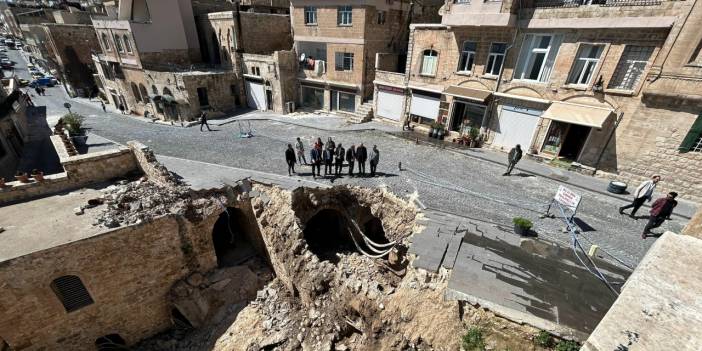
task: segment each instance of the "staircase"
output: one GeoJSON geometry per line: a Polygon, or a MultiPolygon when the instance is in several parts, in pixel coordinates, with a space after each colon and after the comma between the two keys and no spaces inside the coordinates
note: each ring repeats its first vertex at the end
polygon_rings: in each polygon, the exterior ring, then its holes
{"type": "Polygon", "coordinates": [[[373,99],[364,103],[357,107],[354,113],[349,114],[349,121],[356,124],[370,121],[373,117],[373,99]]]}

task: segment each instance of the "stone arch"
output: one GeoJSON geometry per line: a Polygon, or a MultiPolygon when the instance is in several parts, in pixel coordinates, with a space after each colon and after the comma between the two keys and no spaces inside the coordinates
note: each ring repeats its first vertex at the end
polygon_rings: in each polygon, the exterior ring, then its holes
{"type": "Polygon", "coordinates": [[[130,86],[136,102],[140,102],[142,101],[141,94],[138,87],[134,82],[130,82],[130,86]]]}
{"type": "Polygon", "coordinates": [[[609,97],[605,96],[588,95],[578,93],[564,98],[560,101],[574,103],[585,105],[590,105],[595,107],[608,108],[613,110],[617,110],[619,108],[618,104],[614,100],[609,97]]]}
{"type": "Polygon", "coordinates": [[[141,98],[144,103],[148,103],[150,100],[148,92],[146,88],[143,84],[139,84],[139,89],[141,96],[141,98]]]}
{"type": "Polygon", "coordinates": [[[491,88],[484,83],[476,79],[468,79],[458,83],[457,85],[463,87],[476,89],[487,90],[492,90],[491,88]]]}
{"type": "Polygon", "coordinates": [[[520,95],[530,97],[538,98],[542,99],[546,99],[542,94],[535,89],[531,87],[525,86],[513,86],[503,92],[516,95],[520,95]]]}
{"type": "Polygon", "coordinates": [[[154,95],[158,95],[159,93],[158,88],[154,85],[152,85],[151,88],[152,88],[152,92],[154,95]]]}
{"type": "Polygon", "coordinates": [[[166,95],[173,96],[172,92],[170,90],[168,87],[164,87],[163,90],[163,91],[162,95],[166,95]]]}

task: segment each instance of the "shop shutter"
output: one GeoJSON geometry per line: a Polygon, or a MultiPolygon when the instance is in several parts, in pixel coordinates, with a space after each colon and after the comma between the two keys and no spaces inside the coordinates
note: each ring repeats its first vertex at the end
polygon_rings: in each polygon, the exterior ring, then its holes
{"type": "Polygon", "coordinates": [[[688,152],[693,147],[695,143],[702,135],[702,113],[696,118],[696,119],[683,141],[679,148],[679,152],[688,152]]]}

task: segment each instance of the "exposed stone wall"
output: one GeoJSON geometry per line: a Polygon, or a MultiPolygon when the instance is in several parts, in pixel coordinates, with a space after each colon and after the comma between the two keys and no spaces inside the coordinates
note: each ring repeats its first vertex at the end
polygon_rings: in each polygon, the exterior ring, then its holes
{"type": "Polygon", "coordinates": [[[54,55],[53,59],[58,65],[59,70],[63,75],[63,79],[68,86],[71,93],[78,96],[87,96],[91,91],[95,83],[93,79],[93,75],[95,71],[91,54],[101,50],[94,30],[91,25],[47,24],[45,26],[48,33],[51,44],[52,51],[54,55]]]}
{"type": "Polygon", "coordinates": [[[296,101],[297,97],[296,83],[298,63],[295,53],[292,51],[278,51],[271,55],[259,55],[246,53],[242,55],[244,69],[244,73],[252,75],[255,67],[260,72],[261,82],[266,90],[270,90],[272,94],[272,105],[268,108],[277,113],[287,113],[285,104],[290,101],[296,101]]]}
{"type": "Polygon", "coordinates": [[[290,22],[290,17],[286,15],[266,14],[245,12],[241,12],[241,44],[240,49],[247,53],[258,54],[271,54],[275,51],[284,50],[291,50],[293,43],[290,22]]]}
{"type": "Polygon", "coordinates": [[[162,186],[170,186],[180,184],[176,177],[167,170],[162,164],[158,162],[152,150],[145,145],[137,141],[130,141],[127,143],[134,156],[138,167],[146,176],[151,181],[162,186]]]}
{"type": "Polygon", "coordinates": [[[190,111],[184,119],[192,120],[198,117],[200,111],[207,109],[211,110],[210,115],[213,116],[230,113],[236,110],[235,100],[230,86],[238,84],[234,72],[210,72],[201,74],[183,74],[181,79],[183,83],[183,90],[187,93],[190,111]],[[197,89],[205,87],[209,104],[208,108],[200,105],[197,89]]]}
{"type": "Polygon", "coordinates": [[[38,252],[4,262],[0,268],[0,278],[4,283],[0,305],[3,315],[0,326],[3,331],[2,337],[13,349],[34,350],[59,349],[83,350],[92,348],[97,337],[117,333],[130,344],[171,326],[170,306],[167,297],[173,283],[186,276],[194,269],[205,271],[213,268],[215,260],[210,237],[212,224],[217,217],[193,224],[173,216],[166,216],[140,224],[107,232],[84,240],[38,252]],[[52,280],[63,275],[78,275],[95,302],[68,314],[50,287],[52,280]]]}
{"type": "Polygon", "coordinates": [[[688,235],[702,239],[702,211],[698,211],[692,218],[688,223],[684,229],[683,228],[682,234],[688,235]]]}

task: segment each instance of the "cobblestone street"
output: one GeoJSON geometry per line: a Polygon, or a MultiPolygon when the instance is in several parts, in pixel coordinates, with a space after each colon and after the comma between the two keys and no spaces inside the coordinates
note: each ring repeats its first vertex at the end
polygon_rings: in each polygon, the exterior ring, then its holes
{"type": "MultiPolygon", "coordinates": [[[[530,174],[517,172],[511,177],[502,177],[503,166],[470,157],[445,149],[415,143],[383,132],[370,130],[350,131],[330,131],[272,120],[260,120],[267,117],[265,113],[251,112],[257,119],[250,121],[255,137],[247,139],[239,138],[239,126],[237,122],[216,126],[217,121],[212,121],[213,132],[201,132],[197,126],[185,128],[150,123],[113,113],[103,114],[96,102],[91,106],[83,102],[73,102],[72,110],[85,115],[90,132],[123,144],[130,140],[138,140],[150,146],[157,154],[233,167],[286,175],[283,150],[299,135],[308,146],[317,137],[332,138],[346,147],[363,142],[367,146],[377,145],[381,154],[379,176],[373,178],[341,177],[332,183],[386,188],[406,199],[416,199],[420,205],[461,216],[491,222],[511,228],[512,217],[521,216],[534,220],[536,230],[540,236],[568,246],[569,238],[562,230],[565,224],[559,219],[540,219],[539,217],[558,188],[559,182],[530,174]],[[399,171],[397,162],[402,162],[403,171],[399,171]]],[[[655,239],[641,240],[639,236],[646,219],[635,221],[626,216],[620,216],[615,210],[625,202],[616,198],[578,189],[584,195],[578,218],[589,227],[583,234],[586,240],[592,242],[631,265],[636,264],[643,256],[655,239]]],[[[62,106],[66,99],[58,88],[53,88],[47,97],[35,97],[35,103],[47,105],[49,124],[66,111],[62,106]]],[[[679,231],[685,222],[679,217],[660,228],[679,231]]],[[[310,167],[297,165],[297,176],[311,180],[310,167]]],[[[324,129],[326,124],[322,116],[306,119],[305,124],[317,123],[324,129]]],[[[270,114],[269,118],[281,118],[270,114]]],[[[331,183],[332,179],[322,180],[331,183]]]]}

